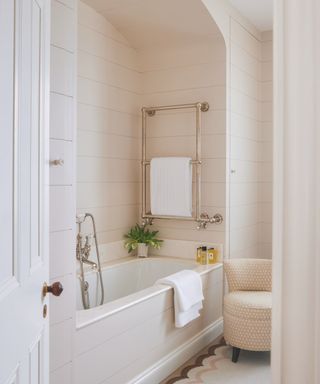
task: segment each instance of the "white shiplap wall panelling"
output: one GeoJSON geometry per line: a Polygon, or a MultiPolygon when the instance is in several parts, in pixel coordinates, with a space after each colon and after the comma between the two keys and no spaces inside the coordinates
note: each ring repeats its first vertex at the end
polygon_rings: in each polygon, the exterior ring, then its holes
{"type": "Polygon", "coordinates": [[[272,138],[272,37],[270,33],[262,34],[262,38],[253,35],[237,21],[231,19],[231,105],[230,170],[230,257],[272,257],[266,250],[270,248],[271,242],[270,235],[271,221],[270,216],[267,212],[271,211],[271,200],[272,138]]]}
{"type": "Polygon", "coordinates": [[[74,161],[75,145],[74,137],[75,125],[75,104],[76,42],[76,0],[52,0],[51,5],[51,89],[50,104],[51,108],[50,119],[50,161],[63,159],[63,165],[50,165],[50,281],[60,281],[65,289],[60,298],[50,297],[50,384],[68,384],[72,383],[73,351],[73,339],[75,328],[75,253],[75,235],[74,231],[75,215],[74,161]]]}
{"type": "Polygon", "coordinates": [[[273,53],[272,51],[273,47],[272,32],[266,32],[262,34],[261,85],[261,100],[262,104],[261,119],[261,166],[260,171],[262,178],[260,185],[259,197],[260,205],[260,256],[266,258],[271,258],[272,248],[272,175],[273,141],[272,129],[273,131],[273,53]]]}

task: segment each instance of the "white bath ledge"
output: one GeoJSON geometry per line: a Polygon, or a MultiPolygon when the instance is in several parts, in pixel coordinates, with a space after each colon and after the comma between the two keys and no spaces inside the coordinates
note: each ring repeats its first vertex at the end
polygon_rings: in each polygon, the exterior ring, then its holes
{"type": "MultiPolygon", "coordinates": [[[[181,263],[192,264],[198,267],[194,270],[201,274],[216,268],[222,265],[221,263],[202,265],[198,264],[195,260],[183,258],[168,256],[153,256],[153,255],[146,258],[140,258],[131,256],[119,258],[117,259],[102,263],[102,269],[107,269],[111,268],[115,266],[131,263],[137,260],[142,261],[146,261],[150,259],[168,260],[175,261],[181,263]]],[[[85,264],[84,269],[85,273],[92,271],[91,267],[85,264]]]]}
{"type": "MultiPolygon", "coordinates": [[[[173,288],[163,285],[154,285],[147,288],[119,299],[113,301],[109,303],[86,310],[80,310],[76,311],[76,329],[78,330],[88,326],[105,318],[116,314],[130,307],[138,304],[173,288]]],[[[157,256],[152,256],[145,259],[138,259],[144,261],[150,259],[164,259],[195,266],[194,271],[198,272],[201,276],[209,272],[219,268],[223,265],[220,263],[209,265],[198,265],[194,260],[180,258],[157,256]]],[[[133,262],[137,260],[137,257],[128,257],[112,261],[102,264],[102,269],[108,269],[119,265],[133,262]]]]}

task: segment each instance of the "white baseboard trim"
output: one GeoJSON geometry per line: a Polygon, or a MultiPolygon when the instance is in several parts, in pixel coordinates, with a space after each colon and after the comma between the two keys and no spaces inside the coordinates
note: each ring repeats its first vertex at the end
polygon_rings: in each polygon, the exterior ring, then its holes
{"type": "Polygon", "coordinates": [[[157,384],[163,380],[198,352],[223,333],[223,318],[221,318],[208,326],[183,344],[143,372],[127,383],[129,384],[157,384]]]}

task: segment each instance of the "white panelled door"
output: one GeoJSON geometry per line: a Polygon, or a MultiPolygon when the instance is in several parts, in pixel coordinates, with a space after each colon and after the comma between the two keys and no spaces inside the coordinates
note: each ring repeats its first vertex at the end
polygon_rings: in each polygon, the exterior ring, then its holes
{"type": "Polygon", "coordinates": [[[49,51],[50,13],[49,0],[0,0],[0,384],[48,384],[48,319],[43,317],[44,306],[48,304],[48,299],[42,297],[42,287],[44,282],[48,280],[48,175],[47,145],[48,139],[49,51]]]}

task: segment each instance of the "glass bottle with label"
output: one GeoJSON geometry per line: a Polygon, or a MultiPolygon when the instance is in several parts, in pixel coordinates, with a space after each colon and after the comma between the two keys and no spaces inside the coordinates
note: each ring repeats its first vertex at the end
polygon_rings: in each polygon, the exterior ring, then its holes
{"type": "Polygon", "coordinates": [[[214,248],[209,248],[208,251],[208,264],[214,264],[218,262],[218,250],[214,248]]]}
{"type": "Polygon", "coordinates": [[[196,261],[197,263],[201,263],[201,255],[202,249],[203,248],[199,247],[197,249],[196,257],[196,261]]]}
{"type": "Polygon", "coordinates": [[[202,246],[201,249],[201,263],[202,265],[206,265],[208,262],[208,257],[207,248],[206,246],[202,246]]]}

